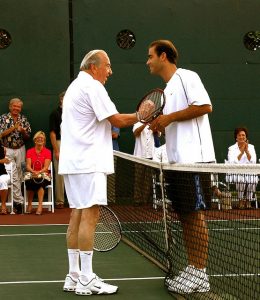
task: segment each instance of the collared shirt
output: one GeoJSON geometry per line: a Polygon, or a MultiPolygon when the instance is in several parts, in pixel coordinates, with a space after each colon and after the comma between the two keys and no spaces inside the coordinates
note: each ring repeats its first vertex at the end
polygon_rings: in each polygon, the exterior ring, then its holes
{"type": "MultiPolygon", "coordinates": [[[[10,134],[3,137],[2,138],[2,142],[5,147],[8,148],[18,149],[24,145],[24,139],[22,133],[17,130],[13,130],[10,134]]],[[[0,133],[1,133],[10,128],[14,126],[15,124],[10,112],[0,116],[0,133]]],[[[28,122],[27,118],[23,115],[19,115],[17,121],[18,122],[20,123],[22,127],[27,129],[26,130],[27,134],[30,135],[31,131],[30,123],[28,122]]]]}
{"type": "Polygon", "coordinates": [[[59,174],[77,174],[99,172],[109,174],[114,172],[113,154],[111,132],[111,124],[106,118],[118,113],[117,109],[111,100],[104,86],[87,73],[82,70],[76,79],[70,85],[66,92],[63,102],[61,130],[61,141],[59,165],[59,174]]]}
{"type": "MultiPolygon", "coordinates": [[[[203,116],[180,122],[173,122],[166,127],[165,130],[166,146],[168,158],[170,163],[185,163],[208,162],[215,161],[215,155],[211,131],[207,113],[203,116]]],[[[188,106],[193,105],[201,106],[202,105],[211,105],[210,99],[206,90],[197,73],[192,71],[178,68],[168,83],[164,91],[166,96],[166,104],[163,111],[164,114],[168,114],[188,108],[188,106]]]]}
{"type": "MultiPolygon", "coordinates": [[[[135,142],[134,155],[138,157],[150,159],[153,157],[155,148],[154,143],[153,131],[148,128],[148,126],[147,126],[142,130],[141,135],[135,138],[135,142]]],[[[143,125],[141,122],[137,122],[133,127],[133,132],[138,128],[143,125]]]]}
{"type": "Polygon", "coordinates": [[[31,160],[31,167],[36,171],[40,171],[43,167],[46,159],[51,160],[52,157],[51,152],[48,148],[44,147],[43,147],[39,153],[37,153],[35,147],[28,149],[26,153],[26,158],[30,158],[31,160]],[[40,162],[39,164],[35,162],[40,162]]]}

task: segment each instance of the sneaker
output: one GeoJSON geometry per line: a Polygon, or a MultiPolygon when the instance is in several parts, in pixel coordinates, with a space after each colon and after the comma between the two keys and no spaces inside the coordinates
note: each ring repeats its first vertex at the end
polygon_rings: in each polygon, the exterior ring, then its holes
{"type": "Polygon", "coordinates": [[[181,294],[189,294],[195,292],[206,292],[210,291],[210,286],[208,276],[206,273],[206,269],[198,269],[193,266],[189,265],[176,277],[173,279],[167,279],[165,283],[169,285],[168,288],[169,291],[181,294]]]}
{"type": "Polygon", "coordinates": [[[65,282],[63,287],[63,291],[68,292],[74,292],[76,290],[76,286],[78,281],[79,280],[74,278],[69,274],[68,273],[65,279],[65,282]]]}
{"type": "Polygon", "coordinates": [[[84,282],[79,278],[76,288],[75,293],[78,295],[83,295],[102,294],[113,294],[117,292],[118,291],[118,287],[105,283],[99,278],[95,275],[89,282],[84,282]]]}

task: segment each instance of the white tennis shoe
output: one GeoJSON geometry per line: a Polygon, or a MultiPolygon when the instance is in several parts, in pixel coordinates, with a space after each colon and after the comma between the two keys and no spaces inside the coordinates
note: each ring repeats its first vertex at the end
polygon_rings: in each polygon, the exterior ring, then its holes
{"type": "Polygon", "coordinates": [[[119,287],[111,285],[104,282],[97,276],[95,275],[89,282],[85,282],[81,280],[81,278],[80,277],[77,283],[75,293],[78,295],[83,295],[102,294],[113,294],[117,292],[119,287]]]}
{"type": "Polygon", "coordinates": [[[64,286],[63,287],[63,291],[68,292],[74,292],[76,289],[77,281],[78,283],[78,277],[77,279],[72,277],[70,274],[67,274],[65,280],[64,286]]]}
{"type": "Polygon", "coordinates": [[[208,276],[206,273],[206,269],[198,269],[191,265],[189,265],[177,276],[173,279],[167,279],[166,283],[169,284],[168,289],[169,291],[181,294],[189,294],[195,292],[206,292],[210,291],[210,286],[208,276]]]}

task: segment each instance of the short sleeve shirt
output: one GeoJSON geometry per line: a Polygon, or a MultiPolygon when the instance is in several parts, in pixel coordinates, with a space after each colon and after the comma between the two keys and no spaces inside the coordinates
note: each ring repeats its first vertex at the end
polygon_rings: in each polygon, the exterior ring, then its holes
{"type": "MultiPolygon", "coordinates": [[[[135,142],[134,155],[138,157],[151,159],[153,157],[154,153],[155,146],[154,145],[154,140],[153,131],[148,128],[148,126],[146,126],[141,133],[140,136],[135,138],[135,142]]],[[[133,132],[138,128],[143,125],[140,121],[133,126],[133,132]]]]}
{"type": "Polygon", "coordinates": [[[111,125],[107,118],[118,113],[117,109],[109,97],[107,92],[102,84],[87,73],[82,70],[78,76],[71,84],[67,90],[63,101],[61,131],[61,141],[59,167],[59,174],[74,174],[98,172],[109,174],[114,172],[113,155],[111,132],[111,125]]]}
{"type": "MultiPolygon", "coordinates": [[[[3,145],[8,148],[19,148],[23,146],[24,144],[24,139],[22,133],[16,130],[14,130],[8,135],[3,137],[2,140],[3,145]]],[[[0,116],[0,133],[14,126],[15,124],[10,112],[0,116]]],[[[26,128],[27,134],[30,135],[31,131],[30,123],[28,122],[27,118],[23,115],[19,115],[17,120],[21,125],[24,128],[26,128]]]]}
{"type": "Polygon", "coordinates": [[[44,165],[44,163],[46,159],[51,160],[51,151],[45,147],[43,147],[41,151],[38,154],[36,151],[34,147],[29,149],[28,149],[26,153],[26,158],[30,158],[31,160],[31,164],[34,170],[37,171],[41,170],[44,165]],[[42,164],[40,164],[34,162],[38,161],[42,164]],[[34,166],[36,167],[33,167],[34,166]]]}
{"type": "MultiPolygon", "coordinates": [[[[180,163],[211,162],[215,161],[215,155],[211,131],[208,116],[207,114],[200,117],[185,121],[172,123],[166,127],[165,132],[167,155],[170,163],[180,163]]],[[[179,68],[174,74],[168,83],[164,91],[166,96],[166,104],[163,113],[167,114],[185,109],[191,105],[197,105],[199,106],[207,104],[211,105],[210,99],[206,90],[197,73],[192,71],[179,68]]]]}

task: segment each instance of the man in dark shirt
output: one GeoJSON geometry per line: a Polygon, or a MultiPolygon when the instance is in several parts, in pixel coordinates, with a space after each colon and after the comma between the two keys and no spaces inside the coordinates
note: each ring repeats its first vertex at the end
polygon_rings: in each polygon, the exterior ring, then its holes
{"type": "Polygon", "coordinates": [[[62,92],[59,96],[59,105],[51,114],[49,120],[50,138],[53,150],[53,159],[55,175],[55,200],[56,208],[63,208],[64,206],[64,183],[63,176],[58,174],[59,155],[60,151],[60,129],[62,110],[62,104],[65,93],[66,92],[62,92]]]}

